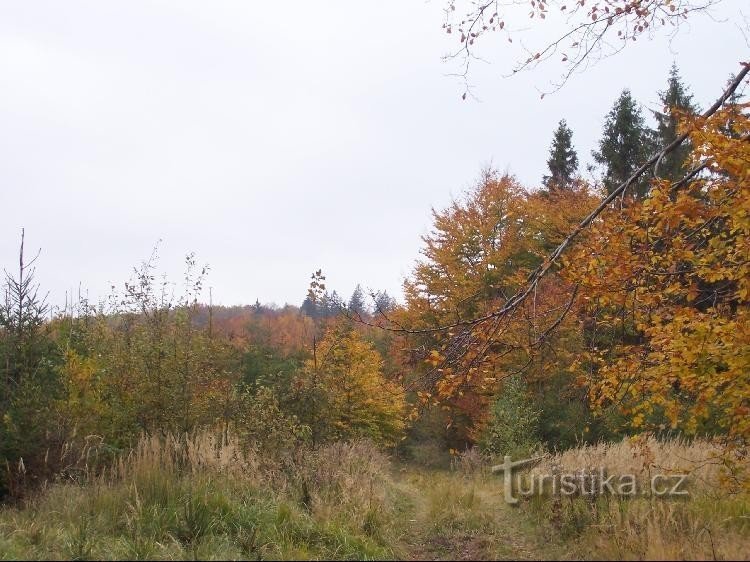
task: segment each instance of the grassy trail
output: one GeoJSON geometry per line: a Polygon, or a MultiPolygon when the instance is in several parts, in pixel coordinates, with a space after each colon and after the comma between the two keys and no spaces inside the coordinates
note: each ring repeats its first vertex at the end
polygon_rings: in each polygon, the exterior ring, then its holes
{"type": "Polygon", "coordinates": [[[428,471],[406,468],[400,470],[396,477],[398,489],[407,503],[404,513],[404,530],[396,552],[408,560],[473,560],[482,559],[531,560],[554,556],[544,544],[538,530],[531,528],[521,515],[503,501],[501,491],[501,480],[495,477],[477,478],[467,478],[457,473],[428,471]]]}

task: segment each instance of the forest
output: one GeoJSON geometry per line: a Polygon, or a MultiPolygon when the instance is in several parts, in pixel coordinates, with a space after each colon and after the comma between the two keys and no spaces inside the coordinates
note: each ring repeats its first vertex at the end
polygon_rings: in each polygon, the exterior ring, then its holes
{"type": "MultiPolygon", "coordinates": [[[[745,92],[750,65],[745,61],[729,78],[716,105],[700,107],[675,64],[654,88],[662,108],[647,109],[625,88],[601,120],[601,136],[585,170],[566,119],[546,135],[548,161],[535,186],[490,167],[478,171],[473,187],[432,213],[432,224],[398,296],[370,289],[366,278],[349,297],[336,292],[322,262],[295,305],[214,306],[207,293],[210,270],[194,252],[184,258],[184,277],[172,281],[161,274],[159,246],[103,299],[68,294],[65,304],[49,303],[34,270],[46,254],[27,248],[25,231],[19,232],[17,262],[5,263],[0,306],[0,559],[599,559],[747,559],[750,552],[750,112],[745,92]],[[507,459],[535,459],[522,478],[599,469],[653,483],[654,475],[685,475],[689,498],[593,493],[525,495],[518,505],[508,506],[497,465],[507,459]]],[[[476,36],[461,30],[463,46],[476,36]]]]}

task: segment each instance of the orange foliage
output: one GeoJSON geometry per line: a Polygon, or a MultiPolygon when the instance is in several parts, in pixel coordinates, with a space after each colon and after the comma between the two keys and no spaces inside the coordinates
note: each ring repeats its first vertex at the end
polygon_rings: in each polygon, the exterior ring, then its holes
{"type": "Polygon", "coordinates": [[[705,165],[705,171],[687,184],[674,187],[667,182],[656,182],[649,197],[644,202],[633,202],[622,209],[609,209],[592,228],[586,239],[566,260],[565,278],[580,284],[588,314],[590,349],[577,365],[581,382],[589,386],[591,396],[598,408],[617,403],[636,428],[669,426],[691,432],[725,431],[732,437],[745,439],[750,436],[750,331],[748,307],[750,292],[750,142],[750,119],[731,108],[706,119],[687,118],[685,124],[694,148],[693,165],[705,165]]]}
{"type": "Polygon", "coordinates": [[[539,341],[564,310],[572,287],[553,275],[540,284],[535,295],[512,315],[476,322],[499,308],[519,287],[547,253],[588,209],[593,198],[583,186],[551,193],[527,193],[513,177],[486,172],[477,186],[463,201],[457,201],[445,211],[434,212],[434,231],[425,238],[424,259],[418,262],[410,279],[405,283],[406,309],[400,313],[399,323],[422,332],[418,336],[421,352],[414,355],[424,361],[418,381],[423,383],[419,396],[423,403],[439,403],[469,418],[467,436],[473,439],[486,418],[488,401],[495,396],[503,378],[530,367],[544,370],[548,365],[535,350],[539,341]]]}

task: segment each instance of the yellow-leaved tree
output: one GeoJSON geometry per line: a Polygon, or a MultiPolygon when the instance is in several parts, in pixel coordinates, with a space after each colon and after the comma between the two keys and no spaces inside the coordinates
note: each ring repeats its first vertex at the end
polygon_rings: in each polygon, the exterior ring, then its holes
{"type": "Polygon", "coordinates": [[[592,227],[585,240],[567,259],[564,275],[580,285],[587,311],[586,336],[589,342],[588,352],[577,365],[581,384],[587,385],[596,406],[618,405],[635,429],[675,428],[690,434],[724,434],[730,443],[746,442],[750,435],[750,215],[750,118],[734,105],[707,118],[686,116],[682,125],[694,148],[691,165],[696,172],[681,182],[656,181],[647,199],[607,210],[592,227]]]}
{"type": "Polygon", "coordinates": [[[330,327],[318,345],[315,357],[308,360],[293,384],[297,399],[300,419],[311,428],[314,443],[337,439],[368,438],[379,444],[392,445],[400,439],[405,425],[405,401],[403,388],[396,382],[388,380],[382,374],[382,359],[371,343],[364,340],[358,332],[344,321],[330,327]]]}

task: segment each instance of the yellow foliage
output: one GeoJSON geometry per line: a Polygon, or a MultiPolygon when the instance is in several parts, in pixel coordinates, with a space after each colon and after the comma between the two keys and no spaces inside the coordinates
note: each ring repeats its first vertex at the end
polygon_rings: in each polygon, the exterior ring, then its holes
{"type": "Polygon", "coordinates": [[[566,277],[582,286],[591,325],[588,334],[591,344],[588,355],[579,363],[580,373],[590,388],[592,398],[601,407],[614,403],[621,405],[636,428],[647,424],[677,428],[693,433],[720,431],[744,440],[750,437],[750,337],[748,295],[750,288],[750,146],[746,139],[750,129],[748,115],[732,113],[732,131],[725,130],[728,116],[724,110],[707,119],[689,118],[685,123],[694,147],[693,166],[705,165],[705,171],[684,185],[673,186],[668,182],[655,182],[648,198],[642,202],[632,202],[623,209],[610,209],[593,227],[586,240],[569,259],[566,277]],[[598,275],[591,275],[591,267],[596,267],[598,275]]]}
{"type": "Polygon", "coordinates": [[[312,428],[313,435],[323,438],[344,439],[367,437],[378,443],[395,444],[400,438],[405,426],[406,408],[403,388],[397,383],[386,379],[382,373],[382,358],[370,343],[362,339],[358,332],[345,324],[338,324],[329,328],[316,350],[315,357],[307,361],[295,384],[301,399],[309,403],[304,421],[312,428]]]}

